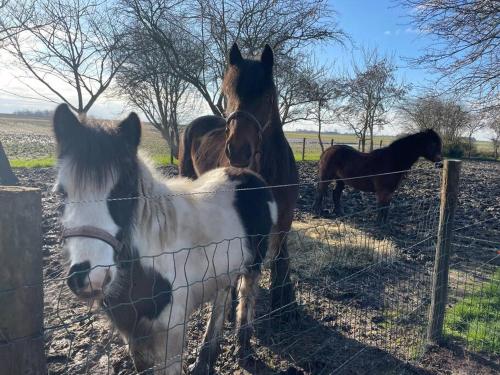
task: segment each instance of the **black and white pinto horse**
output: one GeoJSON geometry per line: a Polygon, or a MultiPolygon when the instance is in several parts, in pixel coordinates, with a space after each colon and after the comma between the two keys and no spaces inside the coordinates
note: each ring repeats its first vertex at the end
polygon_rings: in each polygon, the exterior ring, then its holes
{"type": "Polygon", "coordinates": [[[277,208],[271,192],[260,177],[251,171],[229,168],[222,168],[208,172],[195,181],[179,178],[165,180],[159,177],[138,153],[141,131],[139,117],[133,113],[116,127],[82,124],[66,105],[59,105],[54,116],[54,128],[58,149],[58,171],[56,187],[66,198],[62,218],[64,246],[69,258],[68,284],[73,293],[84,300],[98,300],[126,342],[137,370],[153,369],[155,374],[180,374],[182,370],[182,357],[187,321],[191,313],[204,302],[212,302],[211,314],[197,361],[190,369],[195,373],[208,373],[216,358],[226,312],[231,303],[230,288],[238,281],[239,299],[237,321],[240,355],[249,351],[256,290],[261,264],[267,249],[267,236],[277,218],[277,208]]]}

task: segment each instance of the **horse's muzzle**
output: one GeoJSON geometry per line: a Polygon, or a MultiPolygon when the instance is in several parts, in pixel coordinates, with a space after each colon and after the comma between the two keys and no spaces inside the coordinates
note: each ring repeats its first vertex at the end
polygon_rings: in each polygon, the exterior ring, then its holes
{"type": "Polygon", "coordinates": [[[83,263],[76,264],[71,267],[68,273],[67,283],[70,289],[75,295],[84,300],[99,299],[103,297],[103,290],[107,284],[108,285],[111,280],[110,269],[95,269],[91,270],[89,262],[81,262],[83,263]],[[100,274],[97,279],[102,279],[102,281],[96,281],[94,275],[91,275],[91,272],[100,274]]]}

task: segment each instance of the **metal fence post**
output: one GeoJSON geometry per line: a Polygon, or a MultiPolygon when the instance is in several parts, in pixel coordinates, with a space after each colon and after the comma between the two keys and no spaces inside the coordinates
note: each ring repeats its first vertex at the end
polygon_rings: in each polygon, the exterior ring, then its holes
{"type": "Polygon", "coordinates": [[[302,161],[306,160],[305,159],[305,152],[306,142],[306,138],[303,138],[302,151],[302,161]]]}
{"type": "Polygon", "coordinates": [[[456,208],[461,164],[461,160],[445,160],[442,176],[442,183],[440,195],[440,213],[438,229],[436,249],[432,283],[431,302],[428,327],[427,332],[427,342],[431,344],[439,344],[442,340],[445,311],[447,302],[449,262],[453,232],[454,213],[456,208]]]}
{"type": "Polygon", "coordinates": [[[2,186],[0,190],[0,373],[13,375],[40,374],[46,374],[46,365],[44,352],[43,319],[42,253],[41,248],[41,195],[38,189],[22,187],[14,187],[2,186]]]}

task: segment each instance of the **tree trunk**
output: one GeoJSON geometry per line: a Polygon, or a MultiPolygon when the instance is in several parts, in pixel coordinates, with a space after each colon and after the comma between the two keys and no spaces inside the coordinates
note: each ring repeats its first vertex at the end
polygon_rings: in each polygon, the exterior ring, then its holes
{"type": "Polygon", "coordinates": [[[365,152],[366,138],[366,128],[364,129],[363,130],[361,134],[361,152],[365,152]]]}
{"type": "Polygon", "coordinates": [[[0,140],[0,185],[18,185],[19,181],[13,172],[10,165],[9,161],[0,140]]]}
{"type": "Polygon", "coordinates": [[[373,151],[374,146],[373,139],[373,126],[371,126],[369,127],[370,133],[370,152],[373,151]]]}
{"type": "Polygon", "coordinates": [[[472,142],[472,134],[470,134],[469,137],[468,142],[469,140],[468,145],[468,157],[470,160],[471,156],[472,142]]]}
{"type": "Polygon", "coordinates": [[[318,106],[318,138],[322,154],[324,152],[324,148],[323,143],[321,137],[322,124],[321,117],[321,107],[319,103],[318,106]]]}

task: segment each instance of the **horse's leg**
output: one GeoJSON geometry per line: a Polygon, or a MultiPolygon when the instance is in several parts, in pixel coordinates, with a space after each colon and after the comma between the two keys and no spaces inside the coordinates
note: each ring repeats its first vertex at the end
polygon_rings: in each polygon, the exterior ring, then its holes
{"type": "Polygon", "coordinates": [[[376,193],[378,209],[377,222],[380,225],[385,225],[387,222],[389,208],[391,199],[392,199],[393,193],[394,192],[382,191],[377,191],[376,193]]]}
{"type": "MultiPolygon", "coordinates": [[[[238,303],[237,287],[235,286],[231,286],[231,298],[232,302],[227,315],[227,320],[231,323],[235,322],[236,316],[236,311],[238,303]]],[[[237,285],[239,281],[237,281],[236,284],[237,285]]]]}
{"type": "Polygon", "coordinates": [[[254,269],[247,274],[241,275],[238,289],[239,297],[239,302],[237,310],[237,326],[238,348],[238,353],[241,360],[249,359],[252,355],[250,340],[253,333],[253,322],[255,314],[255,306],[258,287],[258,283],[260,276],[260,270],[254,269]]]}
{"type": "Polygon", "coordinates": [[[127,344],[129,349],[130,355],[132,358],[135,368],[138,373],[142,373],[147,374],[147,370],[152,374],[152,369],[154,365],[154,357],[152,354],[153,347],[154,345],[150,335],[144,337],[134,337],[127,340],[127,344]]]}
{"type": "Polygon", "coordinates": [[[336,183],[335,189],[333,191],[333,197],[332,195],[334,205],[335,213],[340,216],[344,214],[341,204],[341,198],[343,190],[345,186],[345,185],[344,181],[337,180],[336,183]]]}
{"type": "Polygon", "coordinates": [[[221,334],[226,315],[229,311],[232,302],[231,293],[232,288],[229,287],[219,291],[215,299],[212,304],[210,317],[208,321],[199,355],[196,361],[190,368],[192,374],[207,374],[211,373],[219,352],[221,339],[221,334]]]}
{"type": "Polygon", "coordinates": [[[273,251],[273,257],[271,265],[271,308],[275,316],[279,316],[281,320],[288,321],[294,317],[295,300],[293,286],[290,277],[290,262],[287,244],[287,234],[290,229],[289,225],[287,229],[279,229],[278,225],[277,234],[273,235],[271,241],[271,248],[273,251]]]}
{"type": "Polygon", "coordinates": [[[329,184],[329,182],[325,181],[320,181],[317,186],[317,188],[315,200],[313,206],[313,210],[317,215],[321,215],[322,210],[323,206],[323,199],[327,192],[329,184]]]}

